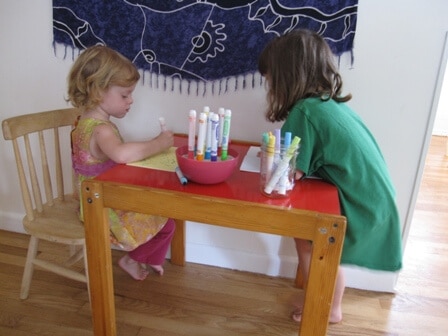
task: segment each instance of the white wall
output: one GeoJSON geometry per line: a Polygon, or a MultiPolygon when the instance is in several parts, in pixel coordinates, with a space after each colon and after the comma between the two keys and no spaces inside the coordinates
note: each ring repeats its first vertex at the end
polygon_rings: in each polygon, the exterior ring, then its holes
{"type": "Polygon", "coordinates": [[[446,68],[444,70],[445,74],[444,75],[444,79],[442,83],[441,92],[437,108],[437,111],[434,123],[434,126],[432,134],[442,136],[448,136],[448,72],[446,68]]]}
{"type": "MultiPolygon", "coordinates": [[[[400,0],[392,1],[380,0],[374,1],[360,0],[357,32],[354,51],[355,61],[353,68],[346,57],[341,60],[341,71],[345,81],[345,90],[353,93],[352,105],[364,119],[375,135],[382,148],[398,193],[398,203],[403,225],[410,223],[422,167],[420,163],[426,152],[428,135],[426,131],[432,124],[431,107],[445,35],[448,30],[448,2],[441,0],[422,2],[400,0]]],[[[52,47],[51,1],[13,0],[1,0],[0,5],[0,98],[1,119],[15,115],[68,106],[64,100],[67,73],[72,62],[71,58],[55,57],[52,47]]],[[[157,116],[165,116],[169,126],[176,132],[187,132],[186,113],[191,107],[200,110],[205,104],[214,109],[223,106],[233,110],[231,137],[258,141],[262,132],[275,127],[263,120],[264,101],[264,89],[250,89],[217,97],[208,95],[199,97],[150,89],[147,84],[137,87],[132,113],[118,123],[124,137],[128,139],[152,136],[158,132],[157,116]]],[[[275,275],[292,277],[295,273],[296,257],[291,239],[231,230],[190,223],[187,232],[187,260],[191,261],[275,275]]],[[[22,232],[20,221],[23,211],[10,143],[0,140],[2,174],[0,176],[0,228],[22,232]]],[[[370,284],[374,282],[367,272],[367,281],[349,276],[349,286],[374,289],[370,284]]],[[[381,290],[394,287],[389,281],[381,290]]]]}

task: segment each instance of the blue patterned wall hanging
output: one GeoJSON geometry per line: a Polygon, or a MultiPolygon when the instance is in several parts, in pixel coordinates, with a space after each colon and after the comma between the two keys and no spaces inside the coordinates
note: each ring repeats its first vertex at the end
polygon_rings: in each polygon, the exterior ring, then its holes
{"type": "Polygon", "coordinates": [[[166,78],[170,77],[189,82],[219,83],[217,94],[228,91],[229,78],[237,78],[234,89],[244,88],[247,84],[253,87],[262,84],[255,80],[259,53],[270,39],[297,28],[307,28],[318,32],[328,41],[335,55],[339,56],[346,52],[352,52],[356,26],[358,0],[294,0],[108,0],[85,0],[81,1],[53,0],[53,20],[54,46],[61,44],[78,52],[89,46],[97,44],[105,44],[117,50],[130,59],[143,73],[143,80],[152,81],[153,76],[166,78]]]}

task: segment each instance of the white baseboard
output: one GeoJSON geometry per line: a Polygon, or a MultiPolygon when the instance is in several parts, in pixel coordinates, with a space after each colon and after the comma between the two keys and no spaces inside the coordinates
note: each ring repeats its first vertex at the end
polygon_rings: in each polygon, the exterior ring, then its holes
{"type": "MultiPolygon", "coordinates": [[[[274,276],[274,277],[295,278],[297,265],[297,255],[287,255],[252,253],[247,251],[191,242],[187,241],[186,250],[186,261],[196,263],[213,266],[274,276]]],[[[359,289],[384,292],[394,292],[394,288],[398,277],[398,273],[374,271],[357,267],[344,265],[343,268],[345,272],[346,286],[359,289]]],[[[0,229],[3,230],[21,233],[25,233],[22,224],[23,215],[0,212],[0,229]]]]}
{"type": "Polygon", "coordinates": [[[23,214],[11,213],[4,212],[0,211],[0,229],[2,230],[20,233],[26,233],[24,229],[22,224],[23,214]]]}
{"type": "Polygon", "coordinates": [[[346,283],[346,287],[359,289],[379,292],[383,292],[394,293],[397,280],[398,280],[399,272],[376,271],[354,266],[348,265],[343,265],[342,267],[344,271],[345,279],[346,283]]]}
{"type": "Polygon", "coordinates": [[[244,271],[274,276],[278,276],[288,278],[294,278],[296,274],[297,262],[297,257],[273,255],[266,255],[251,253],[244,251],[207,245],[203,245],[191,243],[187,243],[186,250],[186,261],[191,262],[208,265],[244,271]]]}
{"type": "MultiPolygon", "coordinates": [[[[202,264],[268,275],[294,279],[296,275],[297,263],[297,256],[286,256],[253,254],[242,251],[225,249],[225,248],[187,243],[186,252],[186,261],[202,264]]],[[[393,293],[399,273],[380,271],[375,271],[354,266],[343,265],[346,283],[346,287],[372,291],[393,293]]]]}

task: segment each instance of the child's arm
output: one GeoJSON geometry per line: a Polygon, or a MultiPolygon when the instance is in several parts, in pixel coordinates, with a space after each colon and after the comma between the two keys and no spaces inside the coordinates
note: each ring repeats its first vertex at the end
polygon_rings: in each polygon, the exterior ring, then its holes
{"type": "Polygon", "coordinates": [[[296,170],[295,175],[295,180],[299,180],[304,176],[304,172],[300,170],[296,170]]]}
{"type": "Polygon", "coordinates": [[[162,132],[156,137],[148,141],[128,142],[122,142],[111,127],[107,125],[98,125],[93,132],[91,147],[91,152],[95,157],[102,158],[107,157],[118,163],[126,163],[141,160],[145,158],[159,153],[173,146],[174,138],[172,131],[166,131],[162,132]]]}

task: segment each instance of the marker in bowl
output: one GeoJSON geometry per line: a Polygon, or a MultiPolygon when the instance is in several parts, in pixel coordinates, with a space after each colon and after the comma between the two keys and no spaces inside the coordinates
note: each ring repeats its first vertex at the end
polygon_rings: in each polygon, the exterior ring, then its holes
{"type": "Polygon", "coordinates": [[[211,118],[211,161],[217,161],[218,151],[219,131],[219,118],[218,114],[213,114],[211,118]]]}
{"type": "Polygon", "coordinates": [[[196,152],[196,159],[200,161],[204,160],[205,142],[206,138],[207,122],[207,115],[203,112],[199,114],[198,127],[198,136],[196,152]]]}
{"type": "Polygon", "coordinates": [[[194,159],[195,153],[194,155],[195,150],[195,146],[196,126],[196,110],[190,110],[189,113],[189,123],[188,144],[188,158],[193,159],[194,159]]]}
{"type": "Polygon", "coordinates": [[[232,113],[230,109],[226,109],[225,114],[223,128],[223,136],[222,145],[221,160],[226,160],[227,158],[228,153],[229,137],[230,130],[231,118],[232,113]]]}

